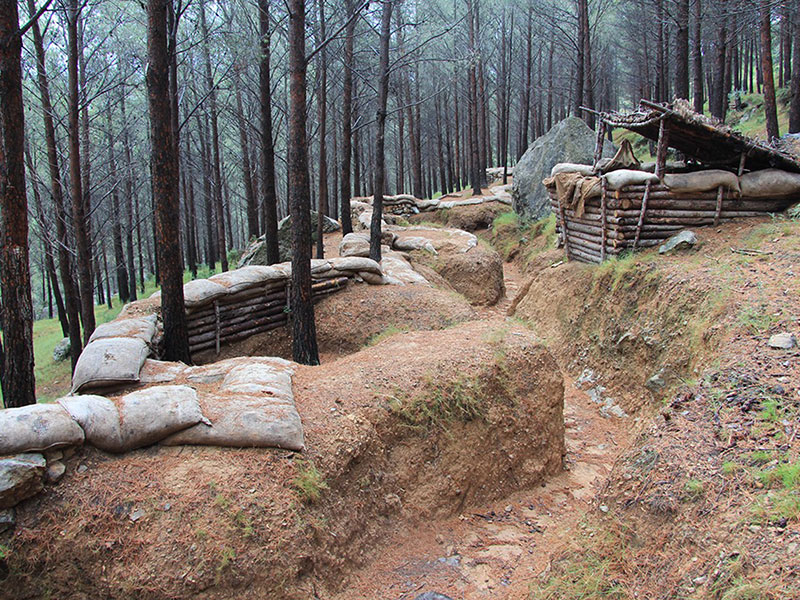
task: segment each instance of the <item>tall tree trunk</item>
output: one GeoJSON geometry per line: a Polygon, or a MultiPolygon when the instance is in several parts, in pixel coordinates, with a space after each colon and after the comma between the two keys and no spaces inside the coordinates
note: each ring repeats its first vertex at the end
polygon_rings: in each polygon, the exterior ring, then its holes
{"type": "Polygon", "coordinates": [[[277,234],[278,219],[277,214],[277,196],[275,180],[274,149],[273,143],[270,68],[270,31],[269,0],[259,0],[259,17],[261,57],[259,68],[259,78],[261,121],[261,157],[263,226],[266,237],[267,257],[267,263],[272,264],[280,262],[277,234]]]}
{"type": "Polygon", "coordinates": [[[575,83],[575,92],[573,98],[573,115],[581,117],[580,106],[583,100],[583,94],[585,59],[584,50],[585,50],[583,42],[584,37],[583,28],[584,22],[582,17],[583,13],[583,4],[589,0],[576,0],[575,6],[577,22],[577,43],[576,68],[574,81],[575,83]]]}
{"type": "Polygon", "coordinates": [[[722,12],[724,3],[717,2],[718,11],[716,16],[718,23],[717,39],[715,41],[714,62],[713,85],[709,86],[710,114],[723,122],[725,117],[724,110],[724,85],[727,44],[727,21],[726,14],[722,12]]]}
{"type": "Polygon", "coordinates": [[[789,133],[800,133],[800,0],[793,0],[795,11],[793,22],[793,33],[794,39],[793,44],[792,59],[793,65],[790,85],[791,93],[791,99],[789,121],[789,133]]]}
{"type": "Polygon", "coordinates": [[[110,104],[106,107],[107,125],[107,134],[109,169],[112,180],[111,198],[112,202],[112,237],[115,263],[116,267],[117,286],[121,302],[126,304],[129,300],[129,288],[127,268],[125,262],[122,240],[120,220],[121,218],[119,206],[118,181],[117,169],[113,135],[112,110],[110,104]]]}
{"type": "Polygon", "coordinates": [[[370,233],[370,257],[377,262],[381,262],[381,230],[383,207],[383,198],[385,187],[385,129],[388,92],[389,68],[389,51],[391,16],[393,5],[393,0],[382,0],[382,8],[379,59],[379,74],[377,108],[377,127],[375,148],[376,152],[375,163],[375,185],[370,233]]]}
{"type": "Polygon", "coordinates": [[[206,85],[208,89],[209,108],[211,129],[210,136],[212,155],[213,194],[216,217],[218,253],[222,271],[228,271],[227,250],[225,235],[225,215],[223,201],[218,123],[218,114],[216,100],[216,89],[212,73],[209,45],[209,37],[204,5],[204,1],[198,4],[200,15],[201,31],[203,38],[203,52],[204,56],[206,85]]]}
{"type": "Polygon", "coordinates": [[[238,61],[233,70],[233,77],[236,106],[236,118],[238,127],[240,146],[242,157],[242,174],[245,193],[248,239],[257,238],[259,234],[258,209],[253,184],[253,179],[250,162],[250,155],[247,128],[244,112],[242,95],[240,71],[243,67],[238,61]]]}
{"type": "MultiPolygon", "coordinates": [[[[34,21],[32,28],[36,55],[37,73],[37,83],[40,94],[43,111],[44,129],[52,196],[55,208],[56,234],[56,244],[58,251],[59,272],[64,290],[64,298],[69,328],[71,365],[73,370],[82,350],[80,322],[80,292],[76,281],[68,230],[68,220],[63,193],[59,160],[59,153],[56,143],[54,123],[54,113],[50,97],[43,41],[38,21],[34,21]]],[[[33,18],[36,12],[33,0],[28,0],[29,17],[33,18]]]]}
{"type": "Polygon", "coordinates": [[[478,145],[479,141],[478,130],[478,97],[476,66],[477,59],[475,53],[475,29],[474,0],[468,0],[468,13],[469,24],[468,47],[470,59],[469,74],[469,145],[471,154],[470,171],[470,177],[474,196],[479,196],[481,192],[480,159],[478,145]]]}
{"type": "Polygon", "coordinates": [[[517,159],[521,158],[522,154],[527,150],[529,143],[529,135],[531,103],[532,65],[532,43],[533,39],[532,30],[533,2],[529,0],[527,16],[527,21],[526,50],[524,88],[522,97],[520,135],[520,143],[517,150],[517,159]]]}
{"type": "Polygon", "coordinates": [[[290,307],[292,312],[292,344],[294,361],[303,364],[319,364],[319,360],[311,285],[311,234],[307,144],[306,131],[306,69],[305,44],[305,0],[288,0],[289,21],[288,30],[290,86],[290,96],[288,130],[289,149],[288,154],[289,194],[289,204],[291,219],[292,249],[292,278],[290,307]]]}
{"type": "Polygon", "coordinates": [[[770,141],[779,137],[776,100],[773,69],[771,34],[771,0],[761,0],[760,9],[760,30],[761,52],[761,61],[764,84],[764,105],[767,139],[770,141]]]}
{"type": "Polygon", "coordinates": [[[153,194],[156,220],[156,241],[159,251],[159,269],[162,288],[161,301],[161,311],[164,327],[164,360],[191,362],[183,292],[183,264],[181,258],[179,219],[179,193],[176,172],[177,157],[175,150],[171,103],[169,91],[169,54],[167,44],[167,4],[172,0],[148,0],[147,9],[148,68],[146,77],[150,118],[150,134],[152,149],[153,194]]]}
{"type": "Polygon", "coordinates": [[[125,236],[127,260],[127,270],[129,287],[128,300],[134,302],[137,298],[136,276],[134,246],[134,232],[138,227],[134,209],[135,204],[134,171],[129,133],[124,100],[125,92],[121,87],[120,100],[121,115],[123,126],[123,148],[126,166],[125,173],[125,209],[126,219],[125,236]]]}
{"type": "Polygon", "coordinates": [[[677,29],[675,39],[675,94],[677,98],[689,99],[689,26],[690,0],[677,0],[677,12],[676,17],[677,29]]]}
{"type": "Polygon", "coordinates": [[[92,259],[90,242],[87,224],[88,216],[85,209],[85,203],[82,186],[80,148],[78,74],[79,53],[78,48],[78,22],[80,14],[79,0],[67,0],[68,60],[68,101],[69,165],[73,223],[77,255],[77,268],[80,284],[81,318],[83,325],[83,339],[86,344],[95,328],[93,292],[91,269],[92,259]]]}
{"type": "Polygon", "coordinates": [[[29,405],[36,402],[34,373],[33,330],[33,313],[29,263],[27,201],[25,184],[24,141],[25,137],[21,61],[22,38],[19,30],[17,2],[7,1],[0,4],[0,165],[5,166],[0,171],[0,234],[2,241],[0,252],[0,291],[3,303],[0,313],[3,332],[2,363],[0,378],[4,403],[7,408],[29,405]]]}
{"type": "Polygon", "coordinates": [[[353,81],[352,73],[353,67],[355,20],[353,16],[354,11],[353,0],[345,0],[346,16],[348,22],[345,32],[344,69],[343,78],[342,113],[343,124],[342,131],[342,148],[341,178],[340,182],[341,190],[341,201],[340,216],[343,235],[352,232],[352,224],[350,210],[350,202],[352,195],[351,180],[352,130],[352,116],[353,108],[352,103],[353,81]]]}
{"type": "MultiPolygon", "coordinates": [[[[317,96],[317,105],[319,128],[319,180],[317,232],[317,240],[316,255],[318,259],[324,258],[324,250],[323,227],[325,218],[329,211],[328,202],[328,184],[326,139],[327,135],[327,49],[323,47],[319,54],[319,88],[317,96]]],[[[324,4],[323,0],[318,0],[319,18],[319,35],[320,43],[324,42],[326,38],[324,4]]]]}
{"type": "Polygon", "coordinates": [[[703,115],[704,101],[704,84],[702,54],[702,44],[701,31],[702,13],[701,0],[694,0],[693,23],[693,50],[692,54],[693,68],[693,107],[695,112],[703,115]]]}

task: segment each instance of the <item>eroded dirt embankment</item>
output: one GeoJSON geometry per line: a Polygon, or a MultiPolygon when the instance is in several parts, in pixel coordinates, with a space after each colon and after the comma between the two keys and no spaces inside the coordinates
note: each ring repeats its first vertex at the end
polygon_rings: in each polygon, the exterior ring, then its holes
{"type": "Polygon", "coordinates": [[[310,598],[314,586],[342,587],[347,571],[360,564],[388,531],[422,521],[447,517],[483,501],[505,497],[510,490],[528,488],[560,470],[563,457],[563,380],[551,355],[526,328],[495,322],[471,322],[438,332],[401,333],[377,345],[319,367],[300,367],[294,378],[295,399],[305,426],[307,450],[299,455],[280,451],[155,447],[116,458],[84,447],[68,461],[69,473],[61,484],[19,508],[17,530],[5,544],[3,597],[116,598],[310,598]]]}

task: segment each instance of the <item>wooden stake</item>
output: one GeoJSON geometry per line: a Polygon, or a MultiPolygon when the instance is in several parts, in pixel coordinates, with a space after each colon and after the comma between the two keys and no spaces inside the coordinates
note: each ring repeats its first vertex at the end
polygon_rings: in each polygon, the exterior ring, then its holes
{"type": "Polygon", "coordinates": [[[601,261],[605,260],[606,250],[606,240],[607,236],[606,223],[606,206],[607,200],[606,179],[602,177],[601,182],[601,224],[602,232],[601,255],[601,261]]]}
{"type": "Polygon", "coordinates": [[[719,220],[722,209],[723,200],[723,187],[719,186],[717,193],[715,214],[714,215],[714,226],[717,226],[719,224],[719,220]]]}
{"type": "Polygon", "coordinates": [[[657,145],[655,174],[661,181],[663,178],[665,170],[667,152],[669,140],[669,127],[665,119],[661,119],[659,123],[659,133],[657,145]]]}
{"type": "Polygon", "coordinates": [[[641,210],[638,221],[634,241],[632,246],[635,251],[639,242],[643,224],[644,224],[644,220],[647,209],[647,205],[649,197],[651,186],[650,182],[647,182],[644,193],[642,199],[642,203],[641,210]]]}

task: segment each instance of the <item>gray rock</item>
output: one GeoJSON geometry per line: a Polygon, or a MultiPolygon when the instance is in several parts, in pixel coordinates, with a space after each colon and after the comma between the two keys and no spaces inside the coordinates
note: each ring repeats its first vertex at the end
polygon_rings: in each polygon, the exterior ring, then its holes
{"type": "Polygon", "coordinates": [[[657,372],[646,381],[645,386],[648,389],[652,392],[658,392],[662,390],[666,387],[666,382],[664,378],[664,369],[661,369],[657,372]]]}
{"type": "Polygon", "coordinates": [[[674,250],[681,250],[691,248],[697,244],[698,240],[696,234],[691,230],[684,230],[667,239],[665,243],[660,246],[658,250],[659,254],[665,254],[674,250]]]}
{"type": "MultiPolygon", "coordinates": [[[[253,241],[243,253],[238,265],[239,268],[249,265],[268,265],[267,257],[266,238],[264,234],[253,241]]],[[[278,223],[278,241],[280,261],[285,262],[291,260],[291,217],[287,216],[278,223]]],[[[342,230],[339,222],[326,216],[323,222],[323,233],[329,233],[342,230]]],[[[312,243],[316,243],[317,237],[317,225],[318,213],[312,210],[311,214],[312,232],[311,239],[312,243]]]]}
{"type": "Polygon", "coordinates": [[[48,463],[45,476],[48,483],[56,483],[64,476],[66,469],[65,465],[61,461],[58,460],[48,463]]]}
{"type": "Polygon", "coordinates": [[[0,509],[11,508],[23,500],[40,492],[43,487],[43,477],[46,466],[46,462],[42,454],[26,453],[6,458],[0,460],[0,509]]]}
{"type": "Polygon", "coordinates": [[[67,359],[70,355],[71,344],[69,338],[65,337],[57,343],[53,351],[53,360],[56,362],[60,362],[67,359]]]}
{"type": "MultiPolygon", "coordinates": [[[[550,176],[551,170],[555,164],[564,162],[592,164],[596,141],[596,134],[578,117],[569,117],[555,125],[550,131],[535,140],[515,166],[512,193],[514,211],[528,219],[540,219],[550,214],[550,200],[546,189],[542,184],[542,180],[550,176]]],[[[603,157],[613,157],[615,151],[612,144],[606,140],[603,152],[603,157]]]]}
{"type": "Polygon", "coordinates": [[[16,524],[16,513],[14,508],[9,508],[0,510],[0,534],[13,529],[16,524]]]}
{"type": "Polygon", "coordinates": [[[771,336],[768,341],[768,344],[771,348],[788,350],[797,346],[797,340],[794,334],[786,332],[782,332],[771,336]]]}
{"type": "Polygon", "coordinates": [[[453,600],[449,597],[435,592],[426,592],[419,595],[413,600],[453,600]]]}

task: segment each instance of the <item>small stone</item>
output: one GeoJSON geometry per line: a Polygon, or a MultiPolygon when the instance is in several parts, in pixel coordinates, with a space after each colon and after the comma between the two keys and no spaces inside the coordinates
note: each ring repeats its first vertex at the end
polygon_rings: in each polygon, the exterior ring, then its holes
{"type": "Polygon", "coordinates": [[[608,513],[609,509],[607,505],[603,504],[599,506],[600,511],[604,513],[608,513]]]}
{"type": "Polygon", "coordinates": [[[510,513],[513,509],[512,505],[508,505],[505,507],[505,511],[506,513],[510,513]]]}
{"type": "Polygon", "coordinates": [[[692,583],[698,586],[704,585],[707,580],[707,576],[700,576],[695,578],[692,581],[692,583]]]}
{"type": "Polygon", "coordinates": [[[413,600],[453,600],[449,597],[435,592],[426,592],[419,595],[413,600]]]}
{"type": "Polygon", "coordinates": [[[84,463],[82,463],[76,468],[77,473],[83,473],[87,471],[88,470],[88,466],[84,463]]]}
{"type": "Polygon", "coordinates": [[[43,478],[46,465],[46,461],[41,454],[25,453],[0,460],[0,508],[11,508],[23,500],[40,492],[43,487],[43,478]]]}
{"type": "Polygon", "coordinates": [[[689,249],[695,246],[698,242],[696,234],[691,230],[684,230],[666,240],[659,248],[659,254],[665,254],[675,250],[689,249]]]}
{"type": "Polygon", "coordinates": [[[752,525],[748,527],[749,531],[753,533],[757,533],[761,531],[762,527],[758,525],[752,525]]]}
{"type": "Polygon", "coordinates": [[[664,369],[662,368],[652,376],[646,381],[645,386],[648,389],[652,392],[658,392],[662,390],[666,387],[666,382],[664,378],[664,369]]]}
{"type": "Polygon", "coordinates": [[[48,464],[53,461],[58,461],[63,459],[64,455],[63,450],[49,450],[44,452],[44,456],[48,464]]]}
{"type": "Polygon", "coordinates": [[[57,343],[53,351],[52,355],[55,362],[60,362],[64,360],[69,357],[71,347],[69,338],[65,337],[57,343]]]}
{"type": "Polygon", "coordinates": [[[58,460],[55,460],[48,463],[45,475],[46,479],[49,483],[55,483],[59,481],[64,475],[66,470],[64,463],[58,460]]]}
{"type": "Polygon", "coordinates": [[[145,517],[145,512],[143,509],[139,508],[132,512],[129,516],[130,521],[135,522],[142,518],[144,515],[145,517]]]}
{"type": "Polygon", "coordinates": [[[771,348],[789,350],[797,346],[797,341],[796,337],[793,333],[783,332],[771,336],[769,339],[768,344],[771,348]]]}
{"type": "Polygon", "coordinates": [[[11,530],[15,527],[16,523],[16,514],[14,508],[8,508],[0,510],[0,533],[3,533],[7,531],[11,530]]]}
{"type": "Polygon", "coordinates": [[[163,509],[165,512],[171,510],[171,504],[168,502],[163,505],[163,509]]]}

